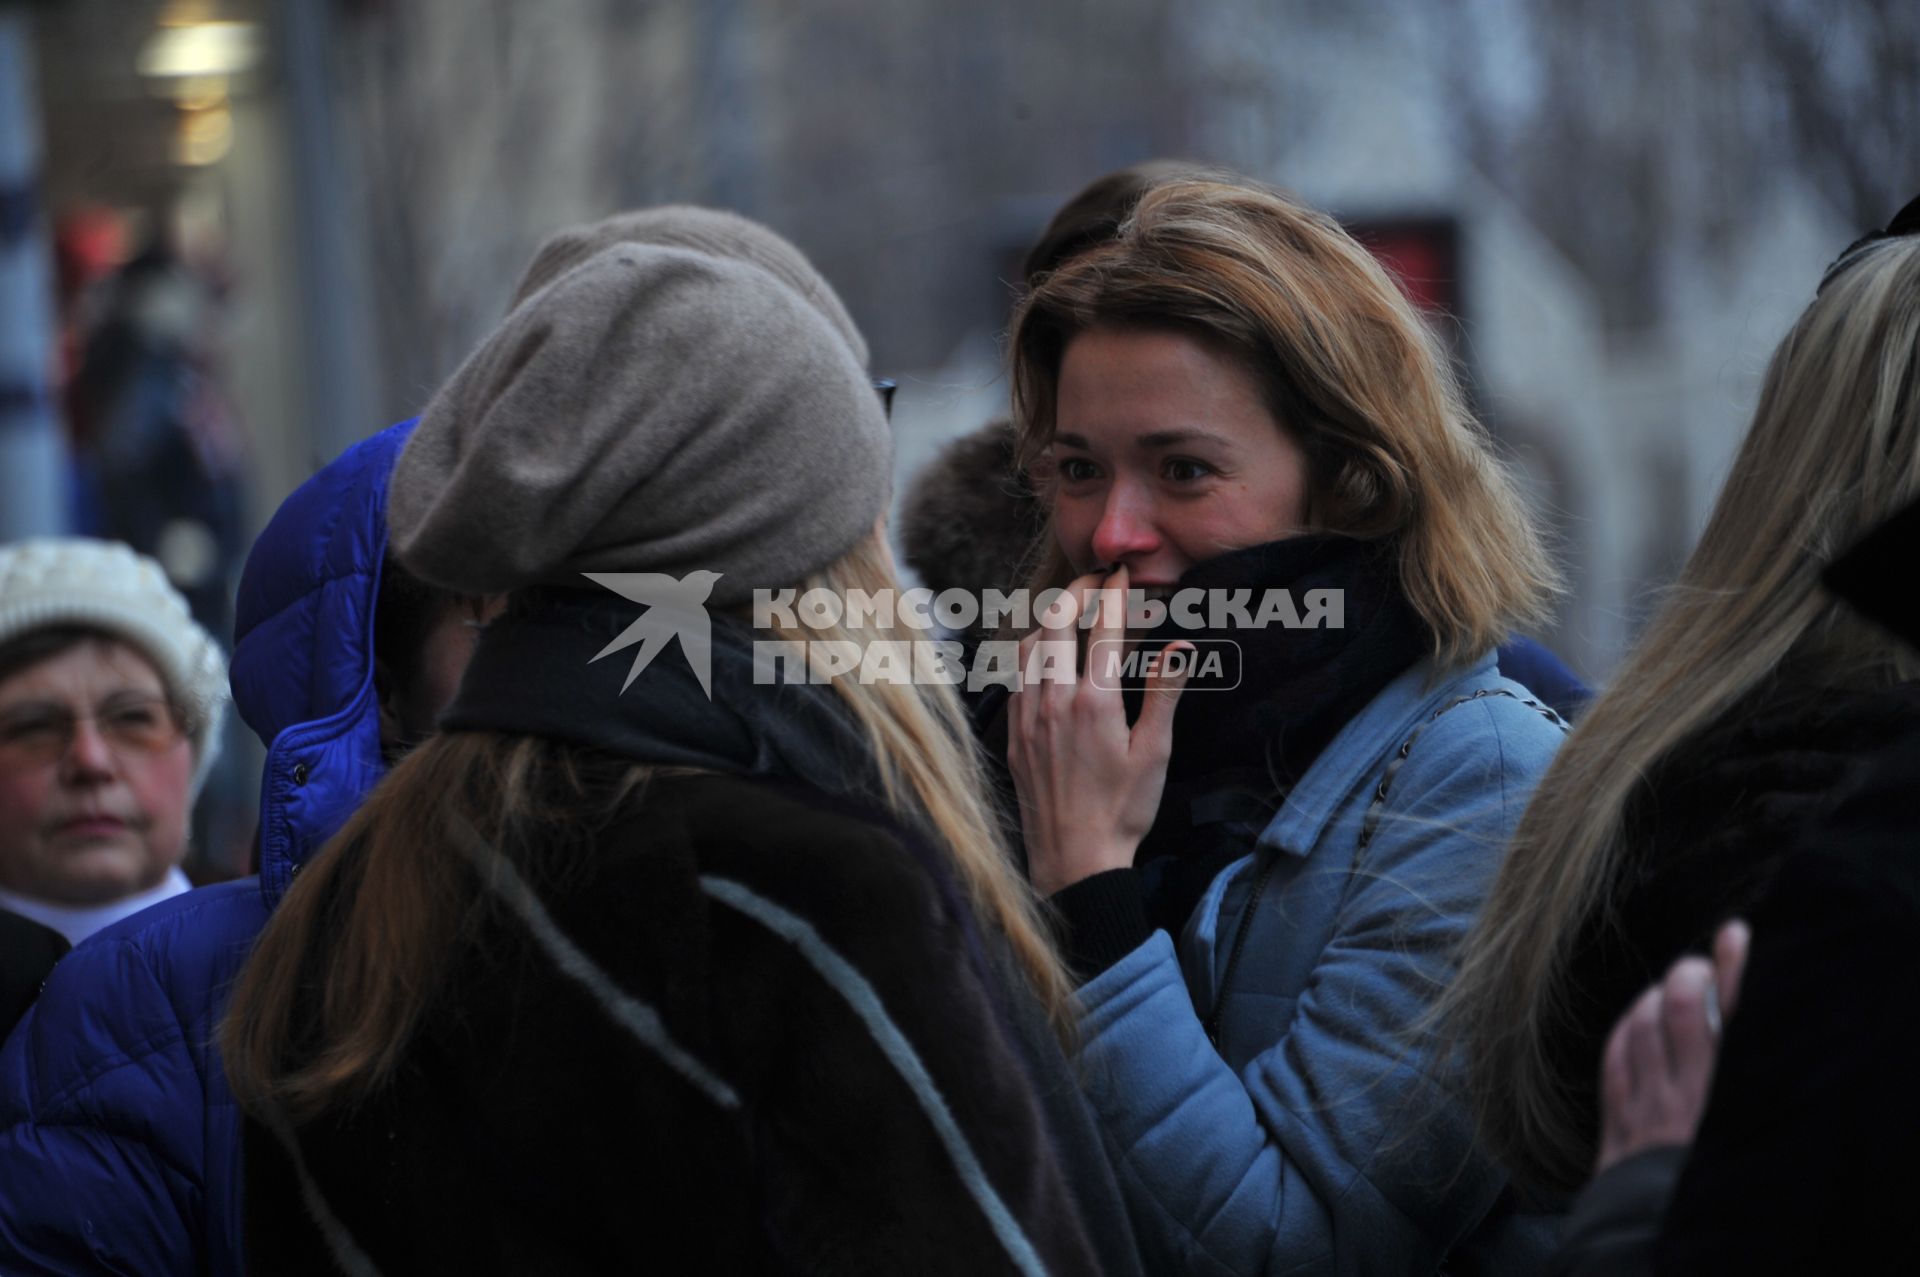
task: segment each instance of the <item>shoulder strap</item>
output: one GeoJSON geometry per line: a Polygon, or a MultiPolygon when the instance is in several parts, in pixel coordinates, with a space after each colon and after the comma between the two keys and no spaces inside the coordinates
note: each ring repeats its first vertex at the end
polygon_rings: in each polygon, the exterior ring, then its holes
{"type": "Polygon", "coordinates": [[[1541,714],[1565,733],[1570,726],[1556,711],[1531,697],[1522,696],[1503,688],[1483,688],[1470,693],[1459,696],[1442,705],[1426,720],[1415,727],[1386,767],[1365,815],[1359,841],[1359,849],[1363,854],[1372,840],[1384,813],[1385,802],[1391,785],[1419,737],[1428,725],[1449,711],[1463,704],[1492,696],[1513,699],[1541,714]]]}

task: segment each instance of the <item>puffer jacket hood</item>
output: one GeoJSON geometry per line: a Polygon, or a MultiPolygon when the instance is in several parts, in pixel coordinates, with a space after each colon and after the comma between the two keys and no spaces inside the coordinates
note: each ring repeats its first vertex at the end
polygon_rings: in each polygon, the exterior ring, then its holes
{"type": "Polygon", "coordinates": [[[259,885],[269,911],[278,903],[302,862],[337,831],[384,774],[374,676],[374,613],[387,542],[385,510],[390,474],[415,424],[409,419],[354,445],[293,492],[263,531],[246,561],[238,594],[231,682],[235,706],[269,750],[260,788],[259,885]]]}

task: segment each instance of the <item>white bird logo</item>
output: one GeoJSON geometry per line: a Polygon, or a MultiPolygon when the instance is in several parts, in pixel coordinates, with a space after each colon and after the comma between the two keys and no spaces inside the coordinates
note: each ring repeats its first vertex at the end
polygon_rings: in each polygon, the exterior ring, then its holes
{"type": "Polygon", "coordinates": [[[629,600],[644,605],[648,609],[588,662],[591,663],[636,643],[640,646],[622,688],[623,693],[675,636],[705,694],[711,699],[711,622],[704,605],[721,573],[698,569],[681,579],[659,573],[583,573],[587,578],[629,600]]]}

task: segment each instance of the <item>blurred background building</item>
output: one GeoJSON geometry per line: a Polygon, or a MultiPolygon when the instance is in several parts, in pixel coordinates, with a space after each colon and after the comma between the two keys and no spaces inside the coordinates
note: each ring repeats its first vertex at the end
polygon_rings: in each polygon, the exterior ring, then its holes
{"type": "Polygon", "coordinates": [[[1834,253],[1920,186],[1920,7],[1909,0],[1191,0],[541,0],[0,0],[0,536],[68,529],[145,539],[219,629],[244,546],[286,492],[347,443],[415,411],[499,315],[519,269],[546,232],[625,207],[672,200],[725,205],[767,222],[799,243],[837,285],[872,342],[875,373],[900,381],[894,416],[902,476],[1005,406],[1001,345],[1020,255],[1057,205],[1092,176],[1151,156],[1207,160],[1283,185],[1336,213],[1395,265],[1450,337],[1482,412],[1557,530],[1573,588],[1547,640],[1589,676],[1603,680],[1696,534],[1753,404],[1764,360],[1834,253]],[[130,409],[156,377],[173,393],[164,428],[130,409]]]}

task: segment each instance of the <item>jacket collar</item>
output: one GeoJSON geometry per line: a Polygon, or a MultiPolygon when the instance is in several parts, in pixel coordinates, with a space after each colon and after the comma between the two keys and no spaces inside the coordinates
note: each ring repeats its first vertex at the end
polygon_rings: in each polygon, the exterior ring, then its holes
{"type": "Polygon", "coordinates": [[[414,425],[408,420],[351,446],[287,497],[256,541],[248,556],[236,600],[236,641],[229,669],[236,708],[268,749],[262,776],[258,852],[262,894],[269,909],[277,903],[301,863],[340,827],[384,774],[374,682],[373,624],[387,542],[385,503],[390,472],[414,425]]]}
{"type": "Polygon", "coordinates": [[[1457,692],[1462,681],[1497,676],[1495,655],[1491,652],[1441,678],[1431,658],[1421,659],[1399,675],[1342,728],[1289,793],[1257,839],[1257,846],[1305,858],[1310,853],[1357,786],[1375,774],[1421,722],[1457,692]]]}
{"type": "Polygon", "coordinates": [[[508,613],[489,624],[476,646],[458,695],[439,720],[444,731],[491,731],[559,740],[658,765],[790,780],[828,794],[885,810],[887,790],[861,727],[834,687],[782,678],[779,663],[762,649],[770,635],[735,617],[657,603],[638,612],[632,602],[604,589],[536,587],[523,590],[508,613]],[[638,647],[638,660],[619,654],[622,646],[638,647]],[[704,675],[690,664],[697,649],[704,675]]]}

